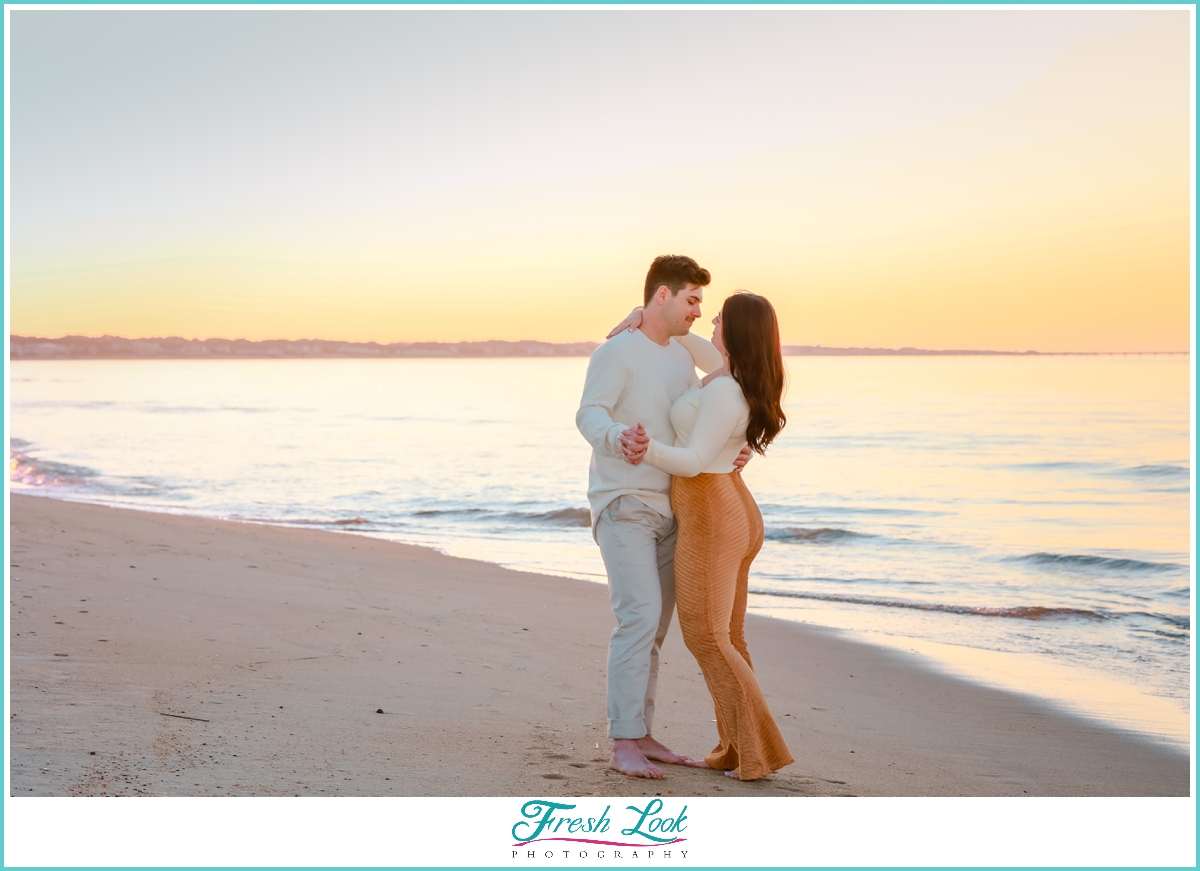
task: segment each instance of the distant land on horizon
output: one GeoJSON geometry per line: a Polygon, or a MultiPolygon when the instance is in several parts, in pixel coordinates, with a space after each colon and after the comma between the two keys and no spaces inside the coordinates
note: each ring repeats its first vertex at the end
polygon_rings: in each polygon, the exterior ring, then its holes
{"type": "MultiPolygon", "coordinates": [[[[492,357],[588,357],[597,346],[598,342],[553,343],[528,340],[517,341],[437,342],[399,342],[387,344],[314,339],[257,341],[215,338],[203,340],[175,337],[131,339],[107,335],[95,338],[71,335],[54,339],[11,335],[10,340],[10,359],[211,359],[348,358],[469,358],[492,357]]],[[[1134,354],[1185,354],[1189,351],[1130,351],[1056,352],[975,350],[971,349],[935,350],[906,347],[898,349],[784,344],[784,356],[1040,356],[1134,354]]]]}

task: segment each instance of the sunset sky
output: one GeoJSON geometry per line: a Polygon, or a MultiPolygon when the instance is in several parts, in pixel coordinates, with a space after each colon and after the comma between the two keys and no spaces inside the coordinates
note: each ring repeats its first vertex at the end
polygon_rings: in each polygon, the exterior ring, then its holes
{"type": "Polygon", "coordinates": [[[1133,9],[828,10],[775,8],[643,10],[17,10],[10,16],[10,329],[15,334],[344,339],[358,341],[597,340],[639,300],[645,269],[657,253],[687,253],[712,271],[707,313],[737,287],[765,294],[777,305],[785,342],[901,347],[1066,350],[1187,350],[1190,324],[1190,11],[1133,9]]]}

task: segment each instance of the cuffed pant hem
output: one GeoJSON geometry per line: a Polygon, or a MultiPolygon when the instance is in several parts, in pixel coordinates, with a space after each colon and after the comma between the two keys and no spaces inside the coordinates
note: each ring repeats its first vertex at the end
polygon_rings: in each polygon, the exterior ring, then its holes
{"type": "Polygon", "coordinates": [[[639,739],[648,735],[644,718],[638,718],[619,720],[608,719],[608,737],[615,739],[639,739]]]}

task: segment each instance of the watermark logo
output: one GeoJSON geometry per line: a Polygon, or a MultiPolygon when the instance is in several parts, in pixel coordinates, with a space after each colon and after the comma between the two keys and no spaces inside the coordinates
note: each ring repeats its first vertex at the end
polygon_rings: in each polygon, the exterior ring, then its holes
{"type": "Polygon", "coordinates": [[[688,828],[687,805],[678,809],[668,808],[660,798],[654,798],[643,806],[629,805],[617,814],[625,826],[618,828],[613,819],[612,805],[606,805],[600,813],[578,811],[578,805],[539,799],[527,801],[521,808],[521,818],[512,826],[513,848],[511,858],[572,858],[571,850],[546,849],[550,841],[575,845],[575,858],[637,858],[687,858],[686,850],[648,850],[683,843],[688,839],[682,835],[688,828]],[[539,843],[542,848],[530,848],[539,843]]]}

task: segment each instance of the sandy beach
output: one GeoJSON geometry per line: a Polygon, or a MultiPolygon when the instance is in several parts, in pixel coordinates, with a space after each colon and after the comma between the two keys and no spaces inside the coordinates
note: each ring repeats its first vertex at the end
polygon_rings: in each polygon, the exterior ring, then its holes
{"type": "MultiPolygon", "coordinates": [[[[469,796],[587,795],[896,796],[944,795],[1187,796],[1190,760],[1175,749],[1061,713],[1036,700],[942,676],[911,657],[848,640],[830,630],[750,615],[746,631],[762,685],[797,762],[764,780],[741,784],[711,772],[667,767],[667,781],[637,781],[606,770],[604,658],[612,617],[603,585],[523,572],[357,535],[188,518],[13,495],[11,501],[11,786],[13,795],[248,795],[469,796]]],[[[656,735],[680,752],[702,755],[716,743],[712,709],[700,674],[674,627],[665,649],[656,735]]]]}

